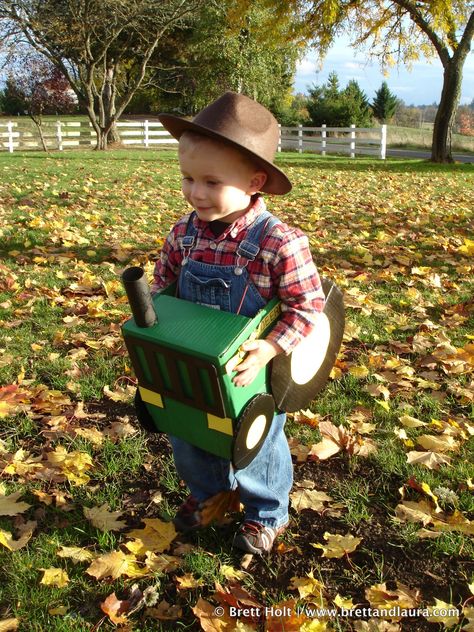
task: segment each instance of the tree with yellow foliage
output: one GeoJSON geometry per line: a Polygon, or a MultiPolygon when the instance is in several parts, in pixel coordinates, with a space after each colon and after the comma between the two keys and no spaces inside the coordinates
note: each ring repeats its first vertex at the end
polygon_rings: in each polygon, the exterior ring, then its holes
{"type": "MultiPolygon", "coordinates": [[[[474,2],[469,0],[267,0],[262,0],[263,4],[273,7],[274,22],[289,12],[297,16],[293,27],[303,32],[323,56],[337,35],[348,34],[352,37],[352,46],[367,49],[370,56],[378,58],[385,69],[398,63],[404,63],[409,66],[423,55],[429,58],[438,56],[443,66],[443,86],[434,126],[431,159],[435,162],[452,162],[451,149],[451,136],[461,92],[463,68],[474,34],[474,2]]],[[[250,0],[237,0],[235,4],[241,7],[250,0]]]]}

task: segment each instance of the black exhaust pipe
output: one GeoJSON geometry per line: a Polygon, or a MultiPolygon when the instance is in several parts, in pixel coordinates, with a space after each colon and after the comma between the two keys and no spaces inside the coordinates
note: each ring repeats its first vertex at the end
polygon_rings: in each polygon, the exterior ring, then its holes
{"type": "Polygon", "coordinates": [[[121,276],[122,280],[132,312],[136,325],[140,327],[151,327],[158,321],[157,316],[153,304],[149,285],[146,279],[143,268],[136,266],[125,269],[121,276]]]}

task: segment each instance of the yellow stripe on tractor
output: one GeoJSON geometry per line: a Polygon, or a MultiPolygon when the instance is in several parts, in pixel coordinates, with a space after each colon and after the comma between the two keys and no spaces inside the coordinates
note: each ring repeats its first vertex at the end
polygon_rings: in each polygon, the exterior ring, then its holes
{"type": "Polygon", "coordinates": [[[162,398],[160,394],[140,386],[139,389],[142,400],[147,403],[157,406],[164,409],[162,398]]]}

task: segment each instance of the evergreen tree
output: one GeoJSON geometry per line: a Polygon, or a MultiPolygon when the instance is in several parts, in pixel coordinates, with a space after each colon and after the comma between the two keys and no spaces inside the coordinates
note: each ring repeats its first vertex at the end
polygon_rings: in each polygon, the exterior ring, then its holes
{"type": "Polygon", "coordinates": [[[384,80],[379,90],[376,91],[375,97],[371,105],[374,116],[382,123],[388,122],[394,115],[399,103],[398,97],[392,93],[390,91],[386,82],[384,80]]]}
{"type": "Polygon", "coordinates": [[[307,107],[313,125],[318,127],[325,124],[331,127],[347,127],[353,124],[360,127],[370,126],[371,118],[369,104],[367,97],[355,80],[351,80],[344,89],[340,89],[337,73],[333,72],[329,75],[327,83],[322,86],[314,86],[309,90],[310,95],[307,107]]]}

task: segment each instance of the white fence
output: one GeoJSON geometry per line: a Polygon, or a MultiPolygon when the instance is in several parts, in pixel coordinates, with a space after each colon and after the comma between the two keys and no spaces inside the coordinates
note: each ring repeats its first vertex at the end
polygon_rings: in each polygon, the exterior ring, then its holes
{"type": "MultiPolygon", "coordinates": [[[[280,127],[279,150],[295,150],[299,152],[310,151],[325,155],[331,153],[346,154],[353,158],[358,154],[373,155],[384,160],[386,149],[386,125],[379,128],[357,128],[353,126],[347,128],[323,127],[280,127]]],[[[90,123],[85,121],[59,121],[45,121],[43,125],[43,134],[48,149],[61,151],[69,148],[90,147],[96,145],[96,135],[90,123]]],[[[154,146],[174,144],[178,141],[171,137],[158,121],[143,120],[117,122],[121,144],[127,146],[139,146],[147,148],[154,146]]],[[[17,121],[0,122],[0,150],[13,151],[33,149],[42,149],[38,131],[32,123],[24,118],[17,121]]]]}
{"type": "Polygon", "coordinates": [[[324,124],[320,127],[305,127],[301,126],[295,127],[281,127],[279,150],[295,149],[299,152],[309,151],[319,153],[324,156],[329,153],[348,154],[353,159],[357,154],[377,156],[382,159],[386,158],[387,128],[385,124],[378,128],[356,128],[355,124],[347,128],[339,127],[328,127],[324,124]]]}

